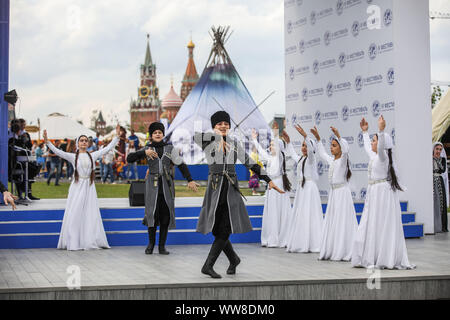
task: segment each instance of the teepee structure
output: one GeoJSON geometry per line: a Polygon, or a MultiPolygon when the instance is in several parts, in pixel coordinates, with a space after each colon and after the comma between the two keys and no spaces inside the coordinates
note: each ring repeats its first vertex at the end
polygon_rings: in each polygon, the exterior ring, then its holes
{"type": "Polygon", "coordinates": [[[229,27],[212,27],[212,33],[213,45],[205,68],[200,79],[183,104],[168,130],[167,135],[171,137],[172,143],[183,151],[184,160],[189,164],[200,163],[203,157],[201,151],[193,141],[194,132],[205,132],[212,131],[210,117],[217,111],[226,110],[231,116],[231,135],[235,135],[244,143],[251,135],[252,128],[262,132],[270,135],[270,129],[262,114],[258,109],[253,99],[234,66],[224,46],[230,36],[229,27]]]}

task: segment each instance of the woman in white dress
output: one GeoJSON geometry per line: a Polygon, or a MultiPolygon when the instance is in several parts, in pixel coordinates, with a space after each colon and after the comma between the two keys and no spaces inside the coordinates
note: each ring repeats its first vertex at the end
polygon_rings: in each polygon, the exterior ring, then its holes
{"type": "Polygon", "coordinates": [[[351,177],[348,155],[349,150],[349,146],[346,140],[342,139],[337,129],[332,127],[331,128],[334,134],[330,147],[333,157],[327,154],[316,127],[311,131],[318,142],[318,152],[322,159],[328,163],[329,167],[329,181],[331,186],[325,218],[319,260],[350,261],[352,256],[352,248],[358,226],[355,210],[350,188],[348,182],[351,177]]]}
{"type": "Polygon", "coordinates": [[[295,128],[305,139],[302,145],[302,156],[300,157],[296,152],[290,141],[289,137],[285,138],[288,143],[287,150],[290,155],[297,165],[297,171],[298,181],[293,209],[293,219],[288,237],[287,252],[293,252],[304,253],[313,252],[318,253],[320,250],[324,222],[320,194],[316,182],[318,180],[317,165],[315,153],[315,144],[312,139],[308,137],[302,127],[296,125],[295,128]]]}
{"type": "MultiPolygon", "coordinates": [[[[283,225],[291,215],[291,206],[289,194],[285,193],[281,194],[274,189],[266,191],[261,234],[261,246],[270,248],[279,247],[285,245],[286,231],[283,230],[283,225]]],[[[282,142],[278,139],[271,142],[270,147],[270,153],[263,149],[257,141],[258,134],[253,129],[252,137],[252,141],[257,150],[261,160],[267,161],[266,171],[268,175],[276,185],[281,186],[284,192],[290,192],[291,186],[285,172],[285,156],[282,150],[282,142]]]]}
{"type": "Polygon", "coordinates": [[[402,190],[397,178],[393,162],[392,151],[393,145],[392,138],[383,131],[387,125],[382,115],[378,121],[379,132],[373,136],[372,142],[368,133],[369,126],[364,117],[361,122],[361,128],[363,132],[365,149],[370,159],[368,171],[369,177],[369,184],[363,212],[353,249],[352,258],[352,266],[359,267],[389,269],[410,269],[414,267],[408,259],[402,221],[402,216],[398,192],[402,190]]]}
{"type": "MultiPolygon", "coordinates": [[[[72,164],[75,170],[74,177],[70,186],[61,230],[58,245],[58,249],[66,249],[70,251],[97,249],[105,249],[110,248],[106,236],[103,225],[98,203],[97,194],[94,182],[95,176],[95,162],[115,147],[119,141],[118,137],[114,138],[112,142],[104,149],[90,153],[87,152],[88,144],[88,137],[83,135],[78,138],[77,145],[77,150],[76,154],[63,152],[62,150],[58,149],[48,140],[46,131],[44,131],[44,140],[48,147],[59,157],[66,160],[72,164]]],[[[119,134],[120,126],[115,129],[118,136],[119,134]]]]}

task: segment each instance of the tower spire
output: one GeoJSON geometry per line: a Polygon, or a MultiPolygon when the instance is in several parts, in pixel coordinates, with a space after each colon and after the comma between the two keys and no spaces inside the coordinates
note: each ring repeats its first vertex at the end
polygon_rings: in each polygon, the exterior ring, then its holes
{"type": "Polygon", "coordinates": [[[147,34],[147,43],[146,54],[145,61],[144,65],[147,66],[151,66],[152,64],[152,60],[150,48],[150,42],[149,44],[150,38],[150,34],[147,34]]]}

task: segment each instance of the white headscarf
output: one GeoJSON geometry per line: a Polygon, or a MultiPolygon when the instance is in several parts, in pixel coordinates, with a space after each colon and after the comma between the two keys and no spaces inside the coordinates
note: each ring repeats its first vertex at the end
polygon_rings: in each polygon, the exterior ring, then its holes
{"type": "MultiPolygon", "coordinates": [[[[447,205],[447,207],[450,207],[449,190],[448,171],[448,167],[446,164],[446,171],[442,174],[441,175],[444,181],[444,185],[446,193],[447,205]]],[[[442,148],[441,157],[445,159],[445,161],[447,161],[447,157],[444,146],[443,145],[441,142],[435,142],[433,145],[432,152],[433,157],[434,155],[434,151],[436,146],[438,145],[442,146],[442,148]]]]}

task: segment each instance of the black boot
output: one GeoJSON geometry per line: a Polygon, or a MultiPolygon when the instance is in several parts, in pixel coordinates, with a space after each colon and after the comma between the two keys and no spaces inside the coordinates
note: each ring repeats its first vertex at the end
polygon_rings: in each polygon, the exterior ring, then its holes
{"type": "Polygon", "coordinates": [[[30,200],[37,201],[42,199],[33,196],[31,192],[28,194],[28,197],[30,200]]]}
{"type": "Polygon", "coordinates": [[[211,247],[209,254],[205,263],[201,270],[202,273],[210,276],[217,279],[222,278],[221,276],[214,271],[213,267],[215,263],[221,252],[222,252],[226,242],[222,239],[219,239],[217,237],[211,247]]]}
{"type": "Polygon", "coordinates": [[[230,263],[230,265],[228,269],[227,270],[227,274],[230,275],[234,275],[236,272],[236,268],[240,263],[241,261],[239,257],[235,252],[230,241],[231,240],[228,240],[225,245],[225,246],[223,250],[227,257],[230,263]]]}
{"type": "Polygon", "coordinates": [[[448,214],[447,212],[443,212],[441,216],[442,230],[444,232],[448,232],[448,214]]]}
{"type": "Polygon", "coordinates": [[[153,250],[155,245],[156,239],[156,227],[150,227],[148,228],[149,240],[149,244],[145,251],[145,254],[149,255],[153,254],[153,250]]]}
{"type": "Polygon", "coordinates": [[[160,228],[159,247],[159,254],[165,255],[169,255],[170,253],[165,249],[166,239],[167,241],[168,229],[170,227],[166,226],[161,226],[160,228]]]}

